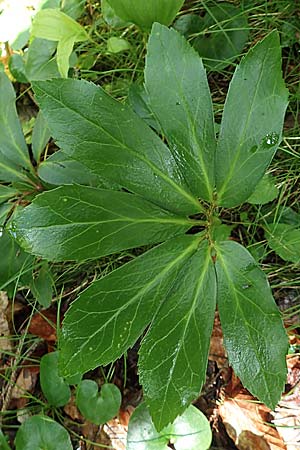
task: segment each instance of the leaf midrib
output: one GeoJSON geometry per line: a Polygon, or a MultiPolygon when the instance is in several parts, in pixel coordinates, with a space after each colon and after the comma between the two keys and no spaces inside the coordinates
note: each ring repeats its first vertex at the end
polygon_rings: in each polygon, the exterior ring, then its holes
{"type": "MultiPolygon", "coordinates": [[[[176,190],[182,196],[195,206],[195,204],[200,211],[201,206],[197,199],[190,194],[184,189],[170,178],[163,172],[153,163],[145,157],[113,136],[112,134],[97,123],[83,115],[79,110],[73,109],[65,104],[63,102],[44,90],[39,86],[38,88],[47,96],[59,104],[63,107],[68,109],[74,113],[100,130],[104,134],[114,141],[119,146],[127,150],[131,154],[138,159],[142,161],[156,174],[162,179],[176,190]]],[[[63,139],[60,140],[63,142],[63,139]]],[[[160,144],[164,145],[163,143],[160,144]]]]}

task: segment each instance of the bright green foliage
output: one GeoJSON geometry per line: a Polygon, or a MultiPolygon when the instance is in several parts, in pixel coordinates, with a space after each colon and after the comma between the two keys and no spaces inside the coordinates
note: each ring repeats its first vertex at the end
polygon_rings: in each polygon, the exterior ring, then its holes
{"type": "Polygon", "coordinates": [[[80,80],[57,80],[34,83],[35,93],[52,135],[65,154],[85,166],[106,183],[106,189],[80,186],[64,186],[38,196],[15,221],[15,233],[26,249],[52,260],[87,259],[147,244],[161,244],[93,283],[74,301],[65,316],[60,342],[61,368],[64,377],[82,373],[115,360],[131,347],[149,326],[140,349],[139,372],[152,419],[157,430],[161,430],[183,412],[200,391],[205,378],[209,340],[217,301],[231,364],[246,386],[272,409],[280,398],[286,375],[285,358],[287,338],[266,278],[246,249],[228,240],[231,229],[218,218],[218,206],[235,206],[248,199],[261,179],[279,144],[287,99],[280,68],[280,47],[277,33],[271,33],[244,57],[232,80],[225,106],[219,139],[216,147],[211,101],[204,70],[198,54],[190,48],[179,34],[155,23],[149,43],[145,82],[147,105],[164,137],[164,141],[128,107],[112,99],[99,87],[80,80]],[[157,72],[160,76],[160,92],[157,72]]]}
{"type": "Polygon", "coordinates": [[[151,419],[147,406],[144,402],[136,408],[130,419],[127,438],[127,450],[167,450],[171,447],[167,446],[170,440],[172,442],[176,450],[206,450],[210,447],[212,436],[210,426],[205,416],[198,409],[191,405],[180,417],[177,417],[173,424],[166,427],[159,432],[155,428],[151,419]]]}
{"type": "Polygon", "coordinates": [[[31,34],[35,37],[52,41],[57,41],[57,65],[61,76],[67,78],[69,66],[69,60],[75,42],[84,41],[88,39],[88,35],[82,26],[65,13],[56,9],[43,9],[36,14],[32,26],[31,34]]]}
{"type": "Polygon", "coordinates": [[[40,162],[40,157],[50,139],[51,135],[46,122],[41,111],[39,111],[35,121],[35,125],[33,129],[32,138],[32,152],[36,162],[40,162]]]}
{"type": "Polygon", "coordinates": [[[147,0],[147,3],[143,0],[135,0],[133,3],[132,0],[108,0],[108,2],[114,10],[117,15],[124,20],[129,21],[134,23],[143,29],[150,29],[154,22],[158,22],[165,25],[169,25],[174,19],[184,2],[183,0],[147,0]]]}
{"type": "Polygon", "coordinates": [[[66,405],[70,399],[71,393],[68,383],[59,375],[58,370],[58,352],[53,352],[45,355],[41,358],[40,367],[40,381],[42,390],[49,404],[53,406],[58,407],[66,405]]]}
{"type": "Polygon", "coordinates": [[[118,414],[121,404],[122,397],[119,389],[114,384],[106,383],[101,386],[100,394],[98,391],[98,386],[96,382],[91,380],[84,380],[77,386],[76,399],[76,403],[82,415],[91,422],[98,425],[106,423],[108,421],[118,414]]]}
{"type": "Polygon", "coordinates": [[[45,416],[32,416],[23,423],[18,430],[15,441],[16,450],[71,450],[73,449],[68,432],[60,424],[45,416]]]}

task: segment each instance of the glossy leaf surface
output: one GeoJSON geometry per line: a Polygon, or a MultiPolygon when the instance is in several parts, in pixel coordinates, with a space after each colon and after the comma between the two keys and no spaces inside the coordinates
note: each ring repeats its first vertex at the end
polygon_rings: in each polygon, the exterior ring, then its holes
{"type": "Polygon", "coordinates": [[[194,255],[189,260],[178,274],[176,281],[155,318],[142,343],[139,359],[139,369],[140,379],[144,389],[144,395],[156,428],[160,430],[169,423],[173,422],[177,415],[182,413],[190,402],[198,396],[205,381],[209,344],[213,325],[216,302],[216,283],[215,272],[207,240],[205,240],[194,255]]]}
{"type": "Polygon", "coordinates": [[[295,226],[282,223],[276,223],[278,224],[268,225],[266,233],[268,244],[282,259],[286,261],[290,261],[296,264],[300,264],[300,228],[295,227],[295,226]]]}
{"type": "Polygon", "coordinates": [[[288,92],[284,85],[281,69],[281,53],[278,32],[272,32],[264,39],[253,47],[243,59],[236,70],[230,85],[225,104],[217,148],[216,167],[216,181],[219,205],[229,207],[235,206],[247,200],[264,174],[280,143],[284,116],[287,105],[288,92]]]}
{"type": "Polygon", "coordinates": [[[116,385],[108,383],[101,386],[100,392],[98,392],[98,386],[96,382],[92,380],[84,380],[77,386],[76,399],[76,403],[82,415],[91,422],[98,425],[106,423],[118,414],[121,404],[122,397],[120,391],[116,385]]]}
{"type": "Polygon", "coordinates": [[[158,432],[155,428],[145,402],[137,407],[130,419],[127,438],[127,450],[170,450],[168,444],[171,440],[175,450],[207,450],[211,445],[212,435],[209,423],[205,416],[195,407],[191,405],[182,415],[176,418],[173,424],[158,432]]]}
{"type": "Polygon", "coordinates": [[[66,429],[59,424],[48,417],[44,416],[31,416],[20,427],[17,433],[15,442],[16,450],[72,450],[73,448],[69,435],[66,429]]]}
{"type": "Polygon", "coordinates": [[[162,132],[166,136],[171,151],[183,176],[194,195],[206,200],[213,200],[214,178],[215,138],[212,103],[205,70],[199,56],[180,34],[159,24],[155,24],[149,40],[145,73],[145,85],[149,98],[149,102],[152,110],[161,127],[162,132]]]}
{"type": "Polygon", "coordinates": [[[132,0],[108,0],[108,2],[114,10],[117,15],[124,20],[127,20],[134,23],[143,29],[147,29],[149,30],[154,22],[158,22],[168,26],[173,20],[183,4],[185,0],[147,0],[147,3],[143,0],[135,0],[134,4],[132,0]]]}
{"type": "Polygon", "coordinates": [[[218,244],[216,265],[218,289],[217,300],[224,338],[224,343],[229,357],[229,361],[237,375],[248,390],[273,410],[280,398],[286,379],[286,367],[285,358],[288,342],[279,311],[272,296],[271,290],[265,275],[246,249],[233,241],[218,244]]]}
{"type": "Polygon", "coordinates": [[[119,358],[128,348],[132,346],[152,319],[155,312],[167,295],[177,275],[189,258],[196,250],[200,237],[184,236],[172,239],[140,256],[101,279],[96,281],[73,302],[64,319],[60,344],[61,350],[61,366],[65,376],[79,373],[83,373],[100,365],[105,365],[119,358]]]}
{"type": "Polygon", "coordinates": [[[157,204],[174,211],[189,214],[200,212],[200,205],[195,197],[188,190],[171,153],[161,140],[131,109],[109,97],[101,88],[87,82],[79,80],[53,80],[34,83],[37,99],[43,111],[52,135],[62,149],[73,158],[84,164],[100,177],[141,195],[157,204]]]}
{"type": "Polygon", "coordinates": [[[58,351],[44,355],[41,359],[40,366],[40,380],[42,391],[50,405],[57,407],[60,407],[66,405],[70,399],[71,395],[71,391],[68,384],[64,380],[58,373],[58,351]]]}
{"type": "Polygon", "coordinates": [[[138,196],[124,192],[112,191],[77,185],[64,186],[40,195],[15,219],[14,224],[17,239],[27,251],[53,261],[70,260],[83,260],[103,256],[122,250],[152,243],[158,243],[178,234],[183,233],[191,226],[189,220],[165,211],[138,196]]]}

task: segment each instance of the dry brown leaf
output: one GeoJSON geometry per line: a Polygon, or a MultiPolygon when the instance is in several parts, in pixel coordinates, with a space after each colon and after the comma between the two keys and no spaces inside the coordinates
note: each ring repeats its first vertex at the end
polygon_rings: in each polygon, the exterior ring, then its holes
{"type": "Polygon", "coordinates": [[[47,309],[35,314],[32,318],[29,328],[29,332],[34,335],[38,336],[46,341],[55,342],[57,338],[56,333],[56,320],[57,314],[54,309],[47,309]]]}
{"type": "Polygon", "coordinates": [[[110,439],[112,448],[115,450],[126,450],[127,428],[126,426],[123,426],[118,418],[115,418],[106,423],[103,428],[105,432],[110,439]]]}
{"type": "Polygon", "coordinates": [[[76,399],[75,395],[72,394],[70,399],[68,403],[64,406],[64,412],[73,420],[84,422],[84,418],[83,417],[80,413],[76,405],[76,399]]]}
{"type": "Polygon", "coordinates": [[[262,404],[258,404],[255,400],[239,383],[237,377],[233,377],[232,382],[226,387],[224,400],[222,404],[219,408],[219,412],[227,432],[239,450],[287,450],[284,442],[275,428],[269,425],[271,417],[271,410],[262,404]]]}
{"type": "Polygon", "coordinates": [[[17,379],[14,387],[13,388],[11,396],[12,399],[18,399],[24,397],[25,394],[26,396],[26,392],[33,392],[35,386],[37,381],[38,374],[34,371],[28,368],[23,368],[25,369],[22,369],[17,379]]]}
{"type": "Polygon", "coordinates": [[[12,343],[10,337],[10,332],[8,320],[7,310],[9,305],[9,301],[6,292],[2,291],[0,291],[0,351],[0,358],[2,359],[5,354],[11,352],[13,348],[12,343]]]}

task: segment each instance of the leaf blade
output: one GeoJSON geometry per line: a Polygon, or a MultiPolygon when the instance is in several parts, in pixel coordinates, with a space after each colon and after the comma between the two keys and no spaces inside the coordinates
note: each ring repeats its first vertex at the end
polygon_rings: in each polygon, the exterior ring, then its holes
{"type": "Polygon", "coordinates": [[[85,165],[102,178],[115,183],[130,190],[163,207],[177,212],[190,214],[201,211],[201,206],[197,199],[191,194],[182,179],[175,162],[170,152],[155,133],[150,130],[136,114],[129,108],[117,102],[110,97],[99,87],[81,80],[54,80],[34,82],[35,92],[40,106],[43,111],[52,135],[64,152],[85,165]]]}
{"type": "Polygon", "coordinates": [[[216,155],[216,181],[218,196],[218,204],[222,206],[233,207],[247,200],[264,174],[278,147],[281,137],[284,115],[287,105],[287,90],[282,79],[281,64],[281,55],[279,37],[276,32],[272,32],[248,52],[237,68],[231,82],[224,109],[216,155]]]}
{"type": "Polygon", "coordinates": [[[190,226],[190,221],[167,212],[140,197],[123,192],[107,190],[77,185],[66,185],[44,193],[40,195],[15,219],[13,227],[18,241],[29,252],[53,261],[70,260],[83,260],[107,255],[126,249],[148,244],[161,242],[179,233],[186,231],[190,226]]]}
{"type": "Polygon", "coordinates": [[[168,141],[170,149],[179,166],[190,189],[195,195],[205,200],[213,200],[214,178],[214,163],[216,143],[215,138],[212,103],[205,70],[201,60],[196,52],[178,32],[155,23],[149,39],[145,73],[145,85],[153,112],[161,126],[162,130],[168,141]],[[159,72],[156,67],[160,67],[159,72]]]}
{"type": "Polygon", "coordinates": [[[264,274],[246,249],[233,241],[229,241],[218,244],[216,265],[218,289],[217,301],[224,337],[224,343],[229,356],[230,363],[245,387],[273,410],[279,400],[285,384],[287,371],[285,357],[288,345],[287,336],[283,327],[279,311],[272,296],[270,287],[264,274]]]}
{"type": "Polygon", "coordinates": [[[205,380],[209,346],[213,323],[216,304],[216,282],[215,273],[208,243],[206,239],[191,257],[180,273],[170,293],[157,313],[147,334],[143,341],[140,351],[139,364],[139,375],[144,389],[144,393],[152,418],[157,430],[160,430],[170,423],[187,408],[190,402],[198,396],[205,380]]]}
{"type": "Polygon", "coordinates": [[[178,272],[196,249],[199,241],[199,237],[185,236],[174,238],[142,255],[94,283],[80,295],[78,299],[73,303],[65,316],[60,343],[61,367],[64,375],[72,375],[80,372],[84,372],[99,365],[105,365],[121,356],[127,349],[133,345],[150,321],[155,311],[167,293],[178,272]]]}

